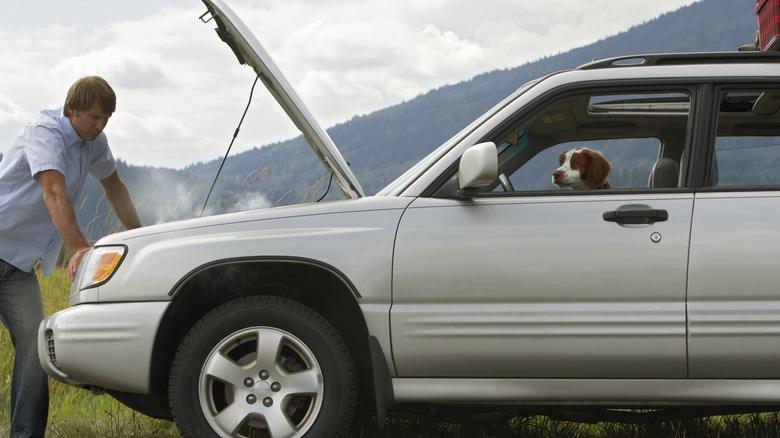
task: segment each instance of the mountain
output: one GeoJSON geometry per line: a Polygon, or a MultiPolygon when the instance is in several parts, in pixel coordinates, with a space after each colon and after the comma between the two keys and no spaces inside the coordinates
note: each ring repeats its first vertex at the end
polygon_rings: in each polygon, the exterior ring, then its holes
{"type": "MultiPolygon", "coordinates": [[[[555,71],[572,68],[595,59],[631,54],[673,52],[731,51],[754,40],[758,24],[753,2],[746,0],[703,0],[595,43],[509,69],[491,71],[457,84],[441,87],[411,100],[331,127],[328,131],[368,194],[375,193],[415,163],[524,83],[555,71]]],[[[206,214],[283,204],[311,202],[323,197],[332,198],[338,189],[327,190],[329,178],[302,137],[257,148],[228,158],[209,201],[206,214]]],[[[194,164],[181,170],[131,166],[119,161],[120,173],[130,189],[145,225],[200,215],[202,206],[221,161],[194,164]]],[[[98,183],[90,182],[86,198],[79,207],[79,216],[88,238],[94,239],[116,228],[116,220],[110,216],[98,183]]]]}

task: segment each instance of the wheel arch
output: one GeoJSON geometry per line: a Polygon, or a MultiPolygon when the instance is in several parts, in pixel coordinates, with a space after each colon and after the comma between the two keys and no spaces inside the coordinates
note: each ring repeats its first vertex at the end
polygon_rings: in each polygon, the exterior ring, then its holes
{"type": "Polygon", "coordinates": [[[238,298],[255,295],[265,295],[286,297],[312,308],[328,320],[339,332],[349,347],[357,368],[362,406],[364,400],[373,404],[373,390],[367,326],[357,301],[361,296],[355,287],[343,273],[331,266],[314,260],[295,258],[244,258],[216,261],[193,270],[172,289],[170,294],[173,298],[158,328],[152,355],[150,389],[154,394],[166,394],[172,361],[179,344],[191,327],[210,311],[220,305],[238,298]]]}

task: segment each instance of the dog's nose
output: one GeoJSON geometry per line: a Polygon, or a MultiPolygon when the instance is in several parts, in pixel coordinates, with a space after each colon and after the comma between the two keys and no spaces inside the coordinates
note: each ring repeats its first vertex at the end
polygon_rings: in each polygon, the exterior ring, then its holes
{"type": "Polygon", "coordinates": [[[553,172],[553,176],[554,180],[558,181],[562,179],[564,174],[564,172],[560,170],[557,170],[553,172]]]}

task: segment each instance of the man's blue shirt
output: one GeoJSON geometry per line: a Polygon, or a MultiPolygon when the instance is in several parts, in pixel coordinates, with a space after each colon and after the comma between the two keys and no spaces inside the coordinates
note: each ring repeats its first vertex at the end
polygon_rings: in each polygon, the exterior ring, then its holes
{"type": "Polygon", "coordinates": [[[43,200],[42,189],[36,177],[40,171],[55,170],[64,175],[68,194],[73,205],[77,205],[87,174],[99,180],[109,177],[117,170],[105,133],[101,133],[93,142],[82,141],[61,108],[41,111],[35,120],[27,125],[18,136],[0,163],[0,258],[23,271],[31,272],[37,260],[43,260],[43,271],[46,276],[54,269],[62,244],[62,240],[54,225],[50,214],[43,200]]]}

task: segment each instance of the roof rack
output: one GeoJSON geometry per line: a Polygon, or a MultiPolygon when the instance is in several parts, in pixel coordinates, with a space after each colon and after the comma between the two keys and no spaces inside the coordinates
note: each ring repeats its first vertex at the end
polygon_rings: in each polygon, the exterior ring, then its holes
{"type": "Polygon", "coordinates": [[[735,51],[733,52],[711,52],[632,55],[616,57],[598,60],[579,66],[578,70],[584,70],[638,66],[682,65],[697,64],[751,63],[780,63],[780,52],[761,52],[735,51]]]}

